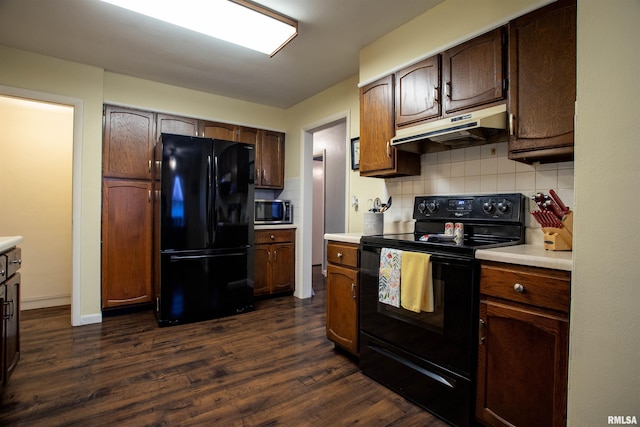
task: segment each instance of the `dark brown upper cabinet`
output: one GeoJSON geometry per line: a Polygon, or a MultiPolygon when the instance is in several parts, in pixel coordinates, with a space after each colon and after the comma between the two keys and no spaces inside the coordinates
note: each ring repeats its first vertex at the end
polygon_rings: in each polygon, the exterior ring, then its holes
{"type": "Polygon", "coordinates": [[[573,159],[574,137],[574,116],[576,93],[576,0],[560,0],[516,19],[509,24],[509,76],[511,84],[508,107],[509,113],[509,158],[527,163],[567,161],[573,159]]]}
{"type": "Polygon", "coordinates": [[[360,88],[360,163],[359,168],[361,176],[380,177],[388,177],[410,175],[420,175],[420,156],[415,153],[400,151],[390,145],[391,139],[395,136],[394,89],[393,83],[395,75],[389,75],[360,88]]]}
{"type": "Polygon", "coordinates": [[[441,113],[441,86],[440,55],[435,55],[403,69],[395,73],[395,126],[398,128],[422,121],[440,117],[441,113]]]}
{"type": "Polygon", "coordinates": [[[503,101],[506,96],[505,68],[506,62],[505,52],[506,41],[505,28],[501,27],[447,50],[442,55],[442,77],[443,85],[442,89],[444,105],[444,115],[452,115],[464,110],[488,104],[496,104],[503,101]]]}

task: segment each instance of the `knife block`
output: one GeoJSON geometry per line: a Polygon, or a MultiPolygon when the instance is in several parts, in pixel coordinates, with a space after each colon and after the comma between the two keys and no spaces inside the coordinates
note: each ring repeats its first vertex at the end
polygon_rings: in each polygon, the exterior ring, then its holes
{"type": "Polygon", "coordinates": [[[562,251],[572,250],[572,240],[573,218],[573,212],[569,210],[562,220],[562,228],[552,228],[550,227],[542,228],[544,235],[544,246],[545,250],[562,251]]]}

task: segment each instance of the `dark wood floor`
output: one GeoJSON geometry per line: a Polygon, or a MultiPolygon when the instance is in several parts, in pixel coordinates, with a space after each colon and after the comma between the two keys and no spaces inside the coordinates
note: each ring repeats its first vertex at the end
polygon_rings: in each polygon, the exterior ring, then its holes
{"type": "Polygon", "coordinates": [[[69,307],[43,309],[21,312],[21,361],[1,395],[0,425],[25,426],[177,425],[264,426],[332,426],[357,424],[367,426],[442,426],[446,424],[365,376],[358,370],[357,363],[335,348],[325,335],[324,281],[321,275],[314,273],[315,297],[303,300],[287,297],[257,302],[255,311],[222,319],[158,329],[152,311],[104,318],[101,324],[71,328],[69,307]]]}

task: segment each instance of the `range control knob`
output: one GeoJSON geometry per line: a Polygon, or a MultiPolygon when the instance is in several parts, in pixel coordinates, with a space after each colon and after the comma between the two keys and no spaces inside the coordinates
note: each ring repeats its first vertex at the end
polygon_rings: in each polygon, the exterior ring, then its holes
{"type": "Polygon", "coordinates": [[[510,206],[507,201],[503,199],[503,201],[502,201],[497,204],[497,208],[500,213],[505,214],[509,212],[510,208],[510,206]]]}
{"type": "Polygon", "coordinates": [[[417,208],[420,213],[424,213],[425,209],[426,209],[426,205],[425,201],[423,201],[418,204],[417,208]]]}
{"type": "Polygon", "coordinates": [[[485,213],[490,214],[494,212],[495,208],[495,206],[493,202],[485,202],[482,208],[485,213]]]}
{"type": "Polygon", "coordinates": [[[435,201],[431,201],[426,204],[426,207],[429,212],[432,213],[436,212],[438,210],[439,206],[435,201]]]}

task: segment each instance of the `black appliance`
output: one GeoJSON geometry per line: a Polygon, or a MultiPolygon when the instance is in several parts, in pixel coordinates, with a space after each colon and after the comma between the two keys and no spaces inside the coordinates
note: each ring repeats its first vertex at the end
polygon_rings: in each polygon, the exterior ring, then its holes
{"type": "Polygon", "coordinates": [[[158,323],[163,326],[209,319],[244,312],[253,308],[254,159],[254,145],[235,142],[177,135],[163,133],[156,149],[157,168],[156,184],[160,187],[156,216],[157,261],[156,302],[156,315],[158,323]]]}
{"type": "Polygon", "coordinates": [[[414,233],[365,236],[361,237],[360,304],[360,369],[367,375],[451,424],[457,426],[472,426],[475,395],[479,293],[479,264],[475,257],[475,250],[524,243],[526,198],[521,194],[494,194],[473,196],[424,196],[415,198],[413,217],[416,221],[414,233]],[[380,302],[378,294],[379,284],[380,254],[382,248],[429,253],[433,283],[434,311],[417,313],[380,302]],[[464,240],[459,243],[444,235],[446,222],[462,223],[464,227],[464,240]]]}

